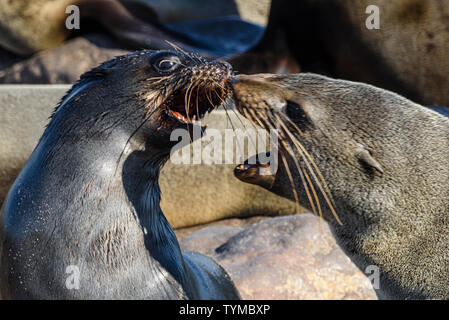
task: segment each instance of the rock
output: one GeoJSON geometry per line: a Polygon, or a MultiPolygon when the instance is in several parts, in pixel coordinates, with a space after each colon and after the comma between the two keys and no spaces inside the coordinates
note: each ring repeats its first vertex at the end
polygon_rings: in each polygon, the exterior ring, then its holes
{"type": "Polygon", "coordinates": [[[260,221],[245,228],[233,225],[228,226],[222,223],[218,225],[211,225],[190,234],[180,241],[181,248],[185,250],[194,250],[211,256],[228,271],[244,299],[377,299],[368,279],[351,261],[343,252],[336,243],[329,229],[327,223],[310,214],[270,218],[260,221]]]}
{"type": "Polygon", "coordinates": [[[200,252],[206,255],[211,256],[215,256],[215,249],[228,240],[232,237],[240,232],[245,230],[245,228],[236,226],[229,226],[223,225],[219,226],[211,224],[213,225],[194,232],[187,236],[182,240],[182,247],[189,251],[200,252]]]}
{"type": "MultiPolygon", "coordinates": [[[[0,1],[0,27],[1,33],[0,46],[18,54],[25,56],[44,50],[59,47],[72,33],[65,26],[65,22],[68,16],[65,9],[70,5],[79,5],[81,19],[80,23],[82,32],[96,32],[100,30],[99,25],[118,38],[116,26],[122,26],[126,29],[127,21],[123,17],[129,14],[114,1],[106,1],[94,8],[87,6],[83,7],[83,1],[77,0],[45,0],[33,1],[16,0],[12,1],[0,1]],[[118,12],[112,17],[109,12],[118,12]],[[90,25],[93,20],[95,24],[90,25]]],[[[208,18],[229,15],[238,15],[236,4],[229,0],[206,1],[200,0],[120,0],[138,18],[149,24],[155,23],[155,15],[164,23],[208,18]]]]}
{"type": "Polygon", "coordinates": [[[0,83],[26,83],[30,84],[37,83],[55,84],[74,83],[79,79],[80,75],[103,62],[109,60],[115,56],[127,53],[129,51],[116,48],[120,46],[113,39],[105,35],[93,34],[82,37],[78,37],[68,41],[56,48],[38,53],[29,59],[15,64],[8,68],[0,72],[0,83]]]}
{"type": "Polygon", "coordinates": [[[2,85],[0,88],[0,191],[0,208],[2,204],[7,192],[26,161],[33,150],[47,123],[52,111],[61,97],[68,88],[67,86],[57,86],[45,87],[41,86],[11,85],[2,85]]]}
{"type": "Polygon", "coordinates": [[[214,240],[218,244],[213,249],[213,250],[220,245],[227,241],[230,237],[243,230],[255,223],[270,218],[266,216],[251,216],[253,217],[241,218],[229,218],[190,227],[179,228],[175,229],[175,233],[179,241],[194,233],[196,233],[186,241],[193,245],[197,244],[201,246],[197,249],[201,251],[204,246],[196,239],[219,238],[215,236],[220,233],[227,236],[214,240]],[[214,227],[218,233],[216,234],[213,233],[214,227]],[[212,226],[213,228],[207,228],[212,226]]]}

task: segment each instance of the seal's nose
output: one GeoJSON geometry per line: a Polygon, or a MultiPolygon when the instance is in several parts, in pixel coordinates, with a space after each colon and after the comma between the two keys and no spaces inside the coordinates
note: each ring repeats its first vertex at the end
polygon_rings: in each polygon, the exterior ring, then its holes
{"type": "Polygon", "coordinates": [[[212,61],[213,66],[214,65],[229,75],[229,76],[233,74],[233,70],[232,65],[225,61],[215,60],[216,61],[212,61]]]}
{"type": "Polygon", "coordinates": [[[233,69],[231,64],[225,61],[217,61],[220,63],[228,70],[232,72],[233,69]]]}

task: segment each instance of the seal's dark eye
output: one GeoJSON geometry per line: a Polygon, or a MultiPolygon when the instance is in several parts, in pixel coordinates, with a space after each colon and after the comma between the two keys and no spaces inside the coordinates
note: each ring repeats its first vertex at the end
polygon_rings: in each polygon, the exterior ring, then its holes
{"type": "Polygon", "coordinates": [[[161,57],[156,59],[153,63],[154,68],[158,71],[164,73],[174,71],[181,63],[180,59],[177,56],[173,55],[165,55],[161,57]]]}
{"type": "Polygon", "coordinates": [[[158,69],[163,70],[169,70],[173,68],[176,64],[175,62],[170,60],[164,59],[165,60],[161,60],[158,64],[158,69]]]}
{"type": "Polygon", "coordinates": [[[286,99],[285,113],[292,122],[301,127],[301,129],[311,128],[315,127],[312,120],[309,115],[305,110],[303,106],[295,102],[286,99]]]}
{"type": "Polygon", "coordinates": [[[294,102],[287,100],[286,111],[287,116],[291,119],[295,121],[305,120],[307,118],[306,115],[301,107],[301,106],[294,102]]]}

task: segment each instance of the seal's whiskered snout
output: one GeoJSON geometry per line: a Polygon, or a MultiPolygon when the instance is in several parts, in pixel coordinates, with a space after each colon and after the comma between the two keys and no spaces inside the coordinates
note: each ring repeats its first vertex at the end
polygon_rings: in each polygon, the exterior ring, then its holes
{"type": "Polygon", "coordinates": [[[147,79],[153,87],[149,95],[154,102],[153,96],[156,91],[160,94],[158,101],[157,106],[162,108],[168,116],[184,124],[192,124],[204,117],[205,115],[224,103],[231,93],[230,86],[232,74],[232,68],[229,63],[218,61],[209,61],[199,56],[182,52],[177,52],[165,51],[152,56],[150,62],[153,68],[160,76],[147,79]]]}
{"type": "Polygon", "coordinates": [[[207,63],[208,64],[193,67],[191,71],[191,79],[186,89],[179,91],[170,97],[170,103],[165,103],[167,113],[172,116],[184,123],[192,123],[203,118],[205,114],[210,112],[223,103],[228,97],[230,92],[229,88],[231,72],[230,66],[217,62],[207,63]]]}
{"type": "MultiPolygon", "coordinates": [[[[267,130],[277,130],[279,137],[279,155],[291,185],[291,189],[299,212],[299,198],[293,176],[296,172],[299,176],[309,204],[313,213],[322,217],[323,213],[320,201],[320,196],[322,197],[337,221],[341,224],[334,207],[332,196],[325,180],[313,158],[306,149],[301,141],[305,130],[314,129],[313,123],[308,117],[306,111],[301,104],[291,98],[293,94],[280,87],[279,83],[284,83],[288,85],[288,80],[284,76],[265,74],[258,75],[240,75],[232,78],[231,83],[237,110],[249,120],[267,130]],[[301,161],[296,158],[295,153],[299,154],[301,161]]],[[[258,184],[264,187],[269,186],[272,181],[267,182],[253,174],[254,168],[240,167],[234,171],[236,177],[245,182],[258,184]]]]}

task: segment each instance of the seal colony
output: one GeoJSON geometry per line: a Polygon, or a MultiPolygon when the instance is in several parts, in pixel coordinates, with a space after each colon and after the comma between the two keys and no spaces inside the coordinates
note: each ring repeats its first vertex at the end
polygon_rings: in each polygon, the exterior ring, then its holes
{"type": "Polygon", "coordinates": [[[449,1],[402,0],[396,1],[387,0],[365,1],[342,0],[324,1],[305,0],[301,1],[279,0],[272,0],[268,25],[265,34],[259,43],[246,54],[241,54],[228,60],[234,68],[242,73],[260,73],[264,72],[277,73],[276,66],[284,60],[288,73],[296,73],[295,62],[301,71],[324,74],[332,77],[371,84],[400,94],[423,105],[449,105],[449,79],[447,75],[449,71],[449,1]],[[367,24],[378,18],[379,28],[371,29],[367,24]],[[378,16],[371,11],[373,6],[379,8],[378,16]],[[282,46],[278,45],[280,40],[286,43],[282,46]],[[271,54],[277,50],[275,57],[271,54]]]}
{"type": "Polygon", "coordinates": [[[248,76],[238,75],[232,83],[237,108],[242,115],[266,129],[277,128],[280,136],[278,173],[270,173],[266,164],[247,162],[235,168],[235,175],[243,181],[259,185],[275,193],[297,201],[328,221],[338,243],[355,264],[364,272],[371,266],[379,267],[380,286],[374,288],[379,298],[396,299],[449,299],[449,169],[446,162],[449,157],[449,118],[391,92],[365,84],[333,79],[313,74],[302,73],[283,76],[266,74],[248,76]]]}
{"type": "MultiPolygon", "coordinates": [[[[135,11],[139,12],[141,19],[128,10],[126,6],[117,0],[15,0],[13,1],[0,1],[0,45],[12,52],[22,55],[30,55],[38,51],[55,48],[67,39],[72,31],[66,28],[65,22],[69,15],[67,8],[74,5],[79,8],[80,19],[84,21],[93,21],[98,26],[105,28],[112,36],[135,49],[171,49],[167,41],[175,44],[186,50],[198,51],[193,40],[165,29],[158,20],[157,15],[144,1],[134,1],[128,0],[123,2],[129,7],[136,7],[135,11]]],[[[84,26],[81,31],[86,31],[84,26]]]]}
{"type": "Polygon", "coordinates": [[[232,69],[227,63],[212,61],[180,51],[152,51],[147,50],[115,58],[84,74],[61,101],[37,146],[9,192],[1,211],[0,229],[1,279],[0,291],[3,298],[16,299],[238,299],[239,294],[226,272],[211,259],[198,253],[182,252],[175,236],[160,207],[159,172],[176,141],[170,141],[171,131],[177,128],[187,128],[191,132],[199,119],[216,107],[228,96],[232,69]]]}

